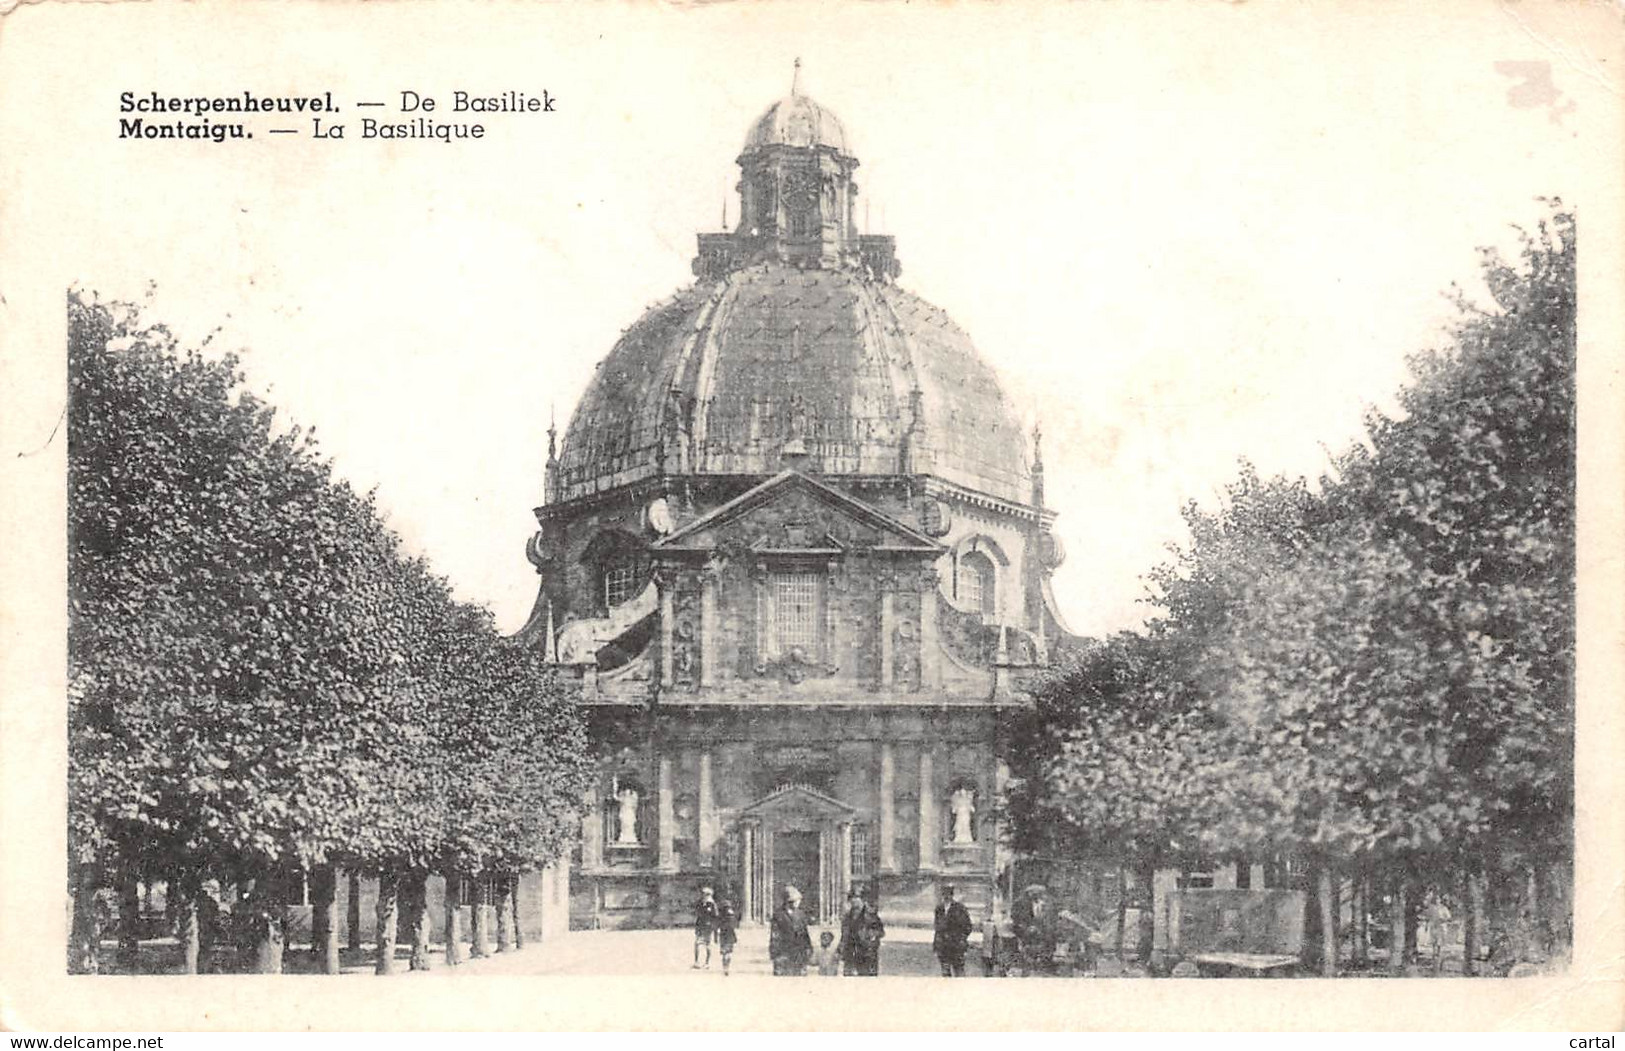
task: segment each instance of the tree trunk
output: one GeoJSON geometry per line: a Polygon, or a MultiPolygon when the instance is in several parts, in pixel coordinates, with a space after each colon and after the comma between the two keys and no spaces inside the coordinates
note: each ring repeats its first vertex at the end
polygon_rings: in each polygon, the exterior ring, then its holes
{"type": "Polygon", "coordinates": [[[471,896],[472,900],[471,911],[471,941],[469,955],[471,959],[483,958],[490,955],[488,928],[488,915],[485,908],[484,900],[486,896],[486,880],[477,878],[474,882],[474,892],[471,896]]]}
{"type": "Polygon", "coordinates": [[[1127,889],[1127,871],[1120,867],[1118,871],[1117,942],[1117,954],[1120,962],[1126,962],[1127,958],[1126,933],[1126,918],[1128,894],[1127,889]]]}
{"type": "Polygon", "coordinates": [[[350,869],[347,874],[347,947],[353,953],[358,953],[362,950],[361,931],[361,873],[356,869],[350,869]]]}
{"type": "Polygon", "coordinates": [[[414,868],[407,876],[406,899],[408,903],[408,923],[411,947],[409,970],[422,971],[431,969],[430,952],[430,924],[427,897],[428,871],[414,868]]]}
{"type": "Polygon", "coordinates": [[[1136,954],[1139,966],[1143,968],[1149,967],[1154,945],[1156,915],[1155,877],[1156,865],[1153,860],[1142,864],[1139,874],[1142,884],[1142,892],[1145,903],[1138,915],[1136,954]]]}
{"type": "Polygon", "coordinates": [[[255,943],[253,957],[253,972],[264,974],[278,974],[282,972],[286,933],[285,923],[287,914],[286,901],[287,892],[281,871],[272,871],[256,879],[249,903],[254,925],[255,943]]]}
{"type": "Polygon", "coordinates": [[[386,866],[379,873],[377,899],[375,913],[375,973],[381,975],[393,974],[398,923],[398,901],[399,881],[398,872],[386,866]]]}
{"type": "Polygon", "coordinates": [[[1390,949],[1389,970],[1396,975],[1404,975],[1407,953],[1407,931],[1409,910],[1407,906],[1407,875],[1402,872],[1393,880],[1392,900],[1389,908],[1390,949]]]}
{"type": "Polygon", "coordinates": [[[1558,931],[1561,925],[1559,916],[1562,911],[1562,898],[1556,890],[1553,865],[1538,860],[1533,867],[1531,883],[1535,891],[1532,911],[1535,921],[1536,941],[1540,954],[1548,958],[1556,954],[1558,940],[1558,931]]]}
{"type": "Polygon", "coordinates": [[[461,933],[459,900],[460,896],[460,877],[454,872],[448,872],[445,876],[444,913],[445,963],[449,966],[461,965],[462,960],[461,933]]]}
{"type": "Polygon", "coordinates": [[[83,863],[75,867],[72,900],[72,920],[68,956],[68,973],[73,974],[95,974],[99,972],[100,923],[96,910],[95,897],[100,881],[98,868],[95,864],[83,863]]]}
{"type": "Polygon", "coordinates": [[[1354,885],[1354,899],[1351,916],[1354,927],[1353,933],[1354,939],[1353,950],[1355,963],[1363,970],[1369,963],[1369,941],[1368,937],[1369,913],[1370,879],[1362,872],[1357,878],[1354,885]]]}
{"type": "Polygon", "coordinates": [[[1405,941],[1409,957],[1408,962],[1414,962],[1419,960],[1420,949],[1418,932],[1421,925],[1421,918],[1423,903],[1425,899],[1425,890],[1412,881],[1407,887],[1407,907],[1405,913],[1405,941]]]}
{"type": "Polygon", "coordinates": [[[505,953],[512,950],[512,914],[509,902],[509,885],[507,876],[499,876],[493,882],[493,893],[496,916],[496,952],[505,953]]]}
{"type": "Polygon", "coordinates": [[[520,894],[520,877],[516,876],[511,879],[506,903],[511,915],[512,932],[514,949],[518,950],[524,948],[524,935],[520,918],[519,898],[520,894]]]}
{"type": "Polygon", "coordinates": [[[166,900],[166,912],[173,912],[176,922],[176,935],[181,954],[182,974],[199,974],[202,939],[200,898],[202,894],[201,880],[191,873],[184,873],[171,879],[166,900]]]}
{"type": "Polygon", "coordinates": [[[317,866],[312,875],[312,952],[320,959],[323,974],[337,974],[341,972],[340,944],[337,923],[337,868],[331,864],[317,866]]]}
{"type": "MultiPolygon", "coordinates": [[[[198,961],[199,973],[211,973],[215,968],[215,951],[225,933],[222,929],[220,900],[207,890],[207,880],[200,880],[196,899],[198,912],[198,961]]],[[[220,894],[226,892],[216,884],[220,894]]]]}
{"type": "Polygon", "coordinates": [[[139,878],[133,867],[128,865],[121,868],[119,876],[119,939],[117,957],[117,970],[125,974],[136,973],[138,965],[141,919],[139,878]]]}
{"type": "Polygon", "coordinates": [[[1318,866],[1318,894],[1320,907],[1321,945],[1321,970],[1323,977],[1337,977],[1338,949],[1337,926],[1338,892],[1336,874],[1330,865],[1324,863],[1318,866]]]}
{"type": "Polygon", "coordinates": [[[1471,977],[1476,975],[1477,968],[1476,964],[1480,938],[1481,906],[1478,879],[1475,873],[1468,871],[1463,875],[1461,892],[1463,916],[1463,976],[1471,977]]]}

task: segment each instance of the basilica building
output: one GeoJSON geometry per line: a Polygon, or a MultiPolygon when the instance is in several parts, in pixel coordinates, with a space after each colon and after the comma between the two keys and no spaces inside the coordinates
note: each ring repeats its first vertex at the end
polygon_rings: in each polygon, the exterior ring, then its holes
{"type": "Polygon", "coordinates": [[[550,429],[544,500],[527,554],[542,581],[534,611],[518,638],[576,674],[602,761],[570,879],[572,926],[635,927],[686,923],[701,884],[736,902],[744,923],[763,921],[786,884],[799,887],[811,917],[829,922],[852,887],[871,896],[888,922],[929,922],[939,883],[952,881],[974,912],[988,907],[1004,858],[996,818],[1001,718],[1023,702],[1020,685],[1066,635],[1049,587],[1062,553],[1044,497],[1038,434],[1027,435],[990,366],[945,312],[900,287],[895,239],[858,231],[858,160],[837,117],[795,88],[751,126],[738,159],[740,207],[733,229],[699,234],[693,284],[646,311],[600,363],[561,439],[550,429]]]}

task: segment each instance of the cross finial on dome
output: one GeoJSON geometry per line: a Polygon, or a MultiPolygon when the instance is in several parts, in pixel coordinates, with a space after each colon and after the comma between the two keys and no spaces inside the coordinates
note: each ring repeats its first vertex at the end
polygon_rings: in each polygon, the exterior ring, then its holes
{"type": "Polygon", "coordinates": [[[801,94],[800,89],[800,79],[801,61],[799,57],[795,57],[793,64],[793,71],[791,91],[791,96],[798,96],[801,94]]]}

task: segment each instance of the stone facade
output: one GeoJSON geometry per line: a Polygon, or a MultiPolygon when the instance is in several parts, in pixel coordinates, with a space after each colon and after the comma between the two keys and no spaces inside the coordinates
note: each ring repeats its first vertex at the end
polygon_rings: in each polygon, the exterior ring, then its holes
{"type": "Polygon", "coordinates": [[[746,923],[762,921],[786,883],[799,887],[811,912],[828,922],[852,887],[873,895],[889,922],[928,921],[939,881],[950,879],[973,908],[988,906],[1002,864],[996,818],[1001,714],[1023,703],[1018,684],[1065,632],[1049,598],[1048,576],[1061,557],[1042,498],[1042,467],[987,365],[947,315],[898,288],[893,242],[855,233],[856,166],[838,120],[796,92],[754,125],[740,160],[744,204],[738,229],[700,237],[696,284],[645,314],[606,357],[558,448],[551,437],[540,528],[527,553],[542,579],[534,613],[519,637],[579,675],[601,761],[571,882],[573,924],[606,927],[685,924],[701,884],[736,902],[746,923]]]}

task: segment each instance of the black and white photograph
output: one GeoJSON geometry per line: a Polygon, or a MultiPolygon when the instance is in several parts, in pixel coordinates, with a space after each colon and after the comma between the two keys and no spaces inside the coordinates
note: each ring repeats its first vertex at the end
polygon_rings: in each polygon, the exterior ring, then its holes
{"type": "Polygon", "coordinates": [[[213,3],[21,4],[0,36],[0,301],[6,466],[0,1008],[10,1029],[1338,1029],[1619,1028],[1625,1024],[1621,822],[1622,676],[1621,25],[1606,5],[1543,3],[462,5],[213,3]]]}

